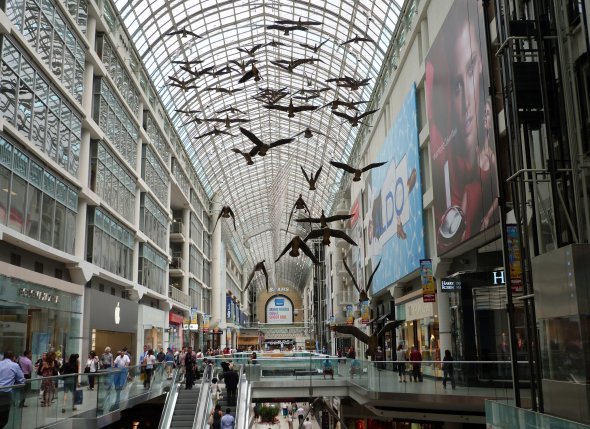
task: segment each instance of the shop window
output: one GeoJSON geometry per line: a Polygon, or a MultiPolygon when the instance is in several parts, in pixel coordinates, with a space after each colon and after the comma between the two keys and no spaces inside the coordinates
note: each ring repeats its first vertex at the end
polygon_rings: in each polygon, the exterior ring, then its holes
{"type": "Polygon", "coordinates": [[[56,268],[54,271],[54,277],[58,279],[63,279],[63,271],[60,269],[56,268]]]}
{"type": "Polygon", "coordinates": [[[34,264],[34,268],[35,272],[39,273],[43,273],[44,272],[44,268],[43,263],[36,261],[34,264]]]}

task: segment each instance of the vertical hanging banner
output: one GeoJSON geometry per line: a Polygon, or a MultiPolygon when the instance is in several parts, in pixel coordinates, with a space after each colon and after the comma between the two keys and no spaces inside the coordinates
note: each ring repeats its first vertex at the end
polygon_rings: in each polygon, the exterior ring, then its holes
{"type": "Polygon", "coordinates": [[[421,281],[423,293],[423,302],[436,302],[436,294],[435,296],[436,288],[433,274],[432,259],[420,259],[420,271],[421,281]]]}
{"type": "Polygon", "coordinates": [[[351,326],[355,323],[354,322],[353,305],[349,304],[345,306],[346,323],[347,325],[351,326]]]}
{"type": "Polygon", "coordinates": [[[203,316],[203,324],[202,329],[203,333],[207,333],[209,332],[210,316],[211,315],[205,314],[203,316]]]}
{"type": "Polygon", "coordinates": [[[363,325],[365,325],[369,323],[370,319],[370,311],[369,302],[368,300],[360,302],[360,305],[361,321],[363,325]]]}
{"type": "Polygon", "coordinates": [[[506,237],[508,249],[509,263],[509,274],[512,291],[517,293],[523,291],[522,278],[521,253],[520,250],[520,239],[518,235],[517,225],[507,225],[506,237]]]}
{"type": "Polygon", "coordinates": [[[231,296],[227,295],[226,296],[226,321],[231,322],[232,320],[232,306],[233,304],[231,296]]]}

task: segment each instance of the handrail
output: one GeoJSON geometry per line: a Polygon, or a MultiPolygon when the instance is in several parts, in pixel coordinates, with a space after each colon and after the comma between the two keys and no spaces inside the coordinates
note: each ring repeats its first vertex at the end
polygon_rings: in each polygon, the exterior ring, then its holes
{"type": "Polygon", "coordinates": [[[175,368],[171,384],[171,387],[167,395],[164,405],[164,413],[161,418],[157,429],[169,429],[170,427],[175,408],[176,402],[178,395],[179,384],[177,380],[179,374],[179,370],[175,368]]]}
{"type": "Polygon", "coordinates": [[[244,366],[241,366],[240,371],[240,377],[239,386],[237,396],[237,401],[235,421],[236,421],[235,426],[236,429],[246,429],[248,426],[250,410],[251,392],[251,387],[249,382],[246,377],[244,370],[244,366]],[[244,400],[240,400],[245,396],[244,400]]]}
{"type": "Polygon", "coordinates": [[[240,410],[240,403],[241,387],[242,377],[245,377],[244,370],[244,366],[240,365],[238,386],[236,398],[236,405],[235,418],[237,422],[237,419],[238,413],[240,410]]]}
{"type": "Polygon", "coordinates": [[[209,409],[212,403],[211,397],[210,378],[208,378],[203,375],[201,385],[201,390],[199,393],[195,415],[193,423],[193,429],[206,429],[208,425],[207,423],[209,415],[209,409]]]}

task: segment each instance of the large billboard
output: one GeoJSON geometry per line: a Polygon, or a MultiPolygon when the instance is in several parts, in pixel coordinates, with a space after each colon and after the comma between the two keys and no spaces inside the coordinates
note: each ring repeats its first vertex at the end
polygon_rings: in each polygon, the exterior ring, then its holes
{"type": "MultiPolygon", "coordinates": [[[[396,117],[374,162],[388,161],[387,165],[371,170],[366,182],[366,214],[364,218],[367,235],[367,255],[370,259],[369,269],[373,269],[380,260],[384,260],[375,275],[372,285],[372,293],[378,292],[418,268],[424,255],[423,212],[418,143],[418,134],[416,104],[416,89],[414,85],[402,104],[400,111],[396,117]]],[[[367,270],[367,278],[371,273],[367,270]]]]}
{"type": "Polygon", "coordinates": [[[266,323],[271,324],[293,324],[293,306],[291,300],[282,295],[272,297],[267,301],[266,308],[266,323]]]}
{"type": "Polygon", "coordinates": [[[491,107],[489,95],[489,77],[485,41],[485,30],[481,3],[473,0],[455,0],[426,57],[426,101],[430,135],[430,147],[437,248],[439,256],[490,227],[499,221],[497,201],[497,171],[491,107]]]}

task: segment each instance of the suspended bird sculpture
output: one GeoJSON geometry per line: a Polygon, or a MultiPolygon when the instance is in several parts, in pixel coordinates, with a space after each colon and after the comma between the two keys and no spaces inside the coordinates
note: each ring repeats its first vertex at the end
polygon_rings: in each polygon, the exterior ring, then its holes
{"type": "Polygon", "coordinates": [[[266,281],[266,288],[267,292],[269,291],[268,284],[268,275],[264,264],[265,260],[262,260],[255,265],[249,277],[246,285],[243,291],[247,290],[254,276],[257,271],[262,271],[265,277],[266,281]]]}
{"type": "Polygon", "coordinates": [[[183,124],[186,125],[193,123],[197,123],[195,124],[200,125],[203,123],[203,119],[195,116],[188,121],[183,124]]]}
{"type": "Polygon", "coordinates": [[[292,73],[295,68],[301,65],[317,62],[324,62],[318,58],[300,58],[302,59],[288,60],[281,60],[269,61],[273,64],[291,73],[292,73]]]}
{"type": "Polygon", "coordinates": [[[357,127],[360,122],[362,125],[361,119],[362,119],[378,111],[380,109],[375,109],[373,110],[365,111],[365,112],[359,115],[358,111],[356,111],[354,116],[351,116],[345,113],[337,111],[332,111],[333,114],[337,116],[347,120],[351,125],[353,127],[357,127]]]}
{"type": "Polygon", "coordinates": [[[352,335],[362,342],[368,345],[365,354],[368,356],[375,356],[380,339],[388,332],[392,331],[404,322],[395,320],[386,322],[381,330],[369,336],[360,329],[358,327],[346,325],[337,325],[331,328],[335,331],[346,334],[352,335]]]}
{"type": "MultiPolygon", "coordinates": [[[[305,210],[311,218],[311,213],[307,205],[303,199],[301,194],[300,194],[292,208],[289,218],[287,228],[287,234],[289,228],[290,222],[293,214],[295,210],[305,210]]],[[[310,222],[310,226],[311,228],[311,224],[310,222]]]]}
{"type": "Polygon", "coordinates": [[[179,35],[184,38],[188,37],[189,36],[197,38],[201,38],[203,37],[193,32],[185,26],[184,28],[166,33],[164,34],[167,36],[179,35]]]}
{"type": "Polygon", "coordinates": [[[345,41],[346,42],[341,43],[340,46],[344,46],[349,44],[351,43],[355,43],[366,42],[375,43],[374,40],[367,36],[362,36],[354,35],[354,37],[345,41]]]}
{"type": "Polygon", "coordinates": [[[226,118],[212,118],[202,119],[206,122],[214,122],[221,123],[225,125],[225,128],[230,128],[231,124],[238,123],[246,123],[251,121],[248,119],[242,119],[238,118],[230,119],[228,114],[227,116],[226,114],[226,118]]]}
{"type": "MultiPolygon", "coordinates": [[[[253,157],[257,152],[257,150],[252,155],[252,151],[248,152],[243,152],[240,150],[236,148],[232,148],[231,150],[235,153],[240,154],[244,157],[247,163],[247,165],[251,165],[254,164],[253,157]]],[[[256,147],[256,145],[253,150],[258,148],[256,147]]]]}
{"type": "Polygon", "coordinates": [[[301,17],[297,20],[283,19],[274,20],[275,24],[286,25],[310,26],[317,25],[321,25],[322,23],[318,21],[314,21],[310,20],[304,21],[301,17]]]}
{"type": "Polygon", "coordinates": [[[309,127],[307,127],[307,128],[294,136],[295,137],[302,135],[307,139],[311,138],[316,134],[320,135],[325,136],[325,134],[318,131],[309,127]]]}
{"type": "Polygon", "coordinates": [[[322,238],[322,244],[326,246],[331,244],[330,237],[343,239],[353,246],[358,246],[356,242],[349,237],[344,231],[340,230],[332,229],[326,227],[319,229],[313,230],[305,237],[304,241],[316,238],[322,238]]]}
{"type": "Polygon", "coordinates": [[[270,46],[276,48],[282,46],[288,46],[284,43],[280,42],[273,39],[270,43],[269,41],[265,46],[270,46]]]}
{"type": "Polygon", "coordinates": [[[319,44],[315,44],[312,46],[308,44],[303,43],[299,43],[299,45],[303,47],[312,51],[314,52],[312,53],[318,53],[318,52],[323,45],[329,41],[329,39],[326,39],[326,40],[322,42],[318,45],[319,44]]]}
{"type": "Polygon", "coordinates": [[[228,94],[230,95],[243,90],[243,88],[229,89],[231,88],[224,88],[219,85],[214,85],[216,86],[211,86],[204,89],[206,91],[213,91],[224,94],[228,94]]]}
{"type": "Polygon", "coordinates": [[[237,50],[248,55],[249,56],[253,58],[254,57],[257,50],[264,46],[264,44],[260,43],[255,45],[251,48],[246,48],[238,47],[237,50]]]}
{"type": "Polygon", "coordinates": [[[286,112],[288,112],[288,117],[293,119],[295,113],[306,111],[312,111],[317,109],[317,106],[309,105],[294,106],[292,100],[290,100],[289,106],[285,106],[276,104],[267,104],[263,105],[264,108],[286,112]]]}
{"type": "Polygon", "coordinates": [[[235,65],[243,72],[245,72],[249,65],[253,64],[256,60],[252,58],[247,61],[241,60],[230,60],[229,62],[235,65]]]}
{"type": "Polygon", "coordinates": [[[359,293],[359,302],[368,301],[368,292],[370,289],[373,278],[380,265],[381,259],[377,265],[370,276],[366,286],[361,290],[355,278],[350,269],[347,265],[345,260],[343,260],[344,265],[346,270],[350,276],[352,280],[355,287],[359,293]]]}
{"type": "Polygon", "coordinates": [[[217,77],[220,76],[222,76],[237,71],[229,66],[226,66],[210,74],[217,77]]]}
{"type": "Polygon", "coordinates": [[[311,173],[311,177],[309,177],[303,167],[304,166],[300,166],[302,172],[305,178],[309,185],[309,190],[314,191],[312,190],[316,190],[316,184],[323,167],[321,165],[320,167],[317,171],[315,175],[311,173]]]}
{"type": "Polygon", "coordinates": [[[218,114],[227,113],[238,114],[242,114],[246,113],[237,108],[233,107],[233,105],[230,105],[230,106],[221,110],[215,112],[218,114]]]}
{"type": "Polygon", "coordinates": [[[196,114],[197,113],[201,113],[201,110],[191,110],[175,109],[176,112],[185,114],[190,115],[196,114]]]}
{"type": "Polygon", "coordinates": [[[373,168],[380,167],[388,162],[384,162],[374,163],[370,164],[361,169],[357,169],[350,166],[346,164],[334,161],[330,161],[330,164],[345,171],[354,175],[353,181],[360,181],[361,174],[373,168]]]}
{"type": "Polygon", "coordinates": [[[221,130],[220,131],[217,127],[213,127],[213,130],[203,134],[195,137],[195,139],[200,139],[209,136],[209,135],[218,136],[224,134],[222,135],[227,135],[231,137],[234,137],[234,135],[228,132],[221,130]]]}
{"type": "Polygon", "coordinates": [[[257,150],[253,157],[256,153],[261,156],[265,156],[269,149],[282,145],[290,143],[295,140],[292,138],[280,139],[270,144],[266,144],[261,141],[258,137],[248,130],[240,126],[240,131],[249,139],[256,145],[257,150]]]}
{"type": "Polygon", "coordinates": [[[213,74],[214,66],[210,66],[199,70],[199,69],[195,68],[194,70],[189,66],[187,66],[181,65],[180,68],[185,71],[189,73],[195,77],[197,79],[205,75],[209,75],[213,74]]]}
{"type": "Polygon", "coordinates": [[[170,86],[179,87],[181,90],[186,91],[190,89],[195,89],[198,87],[195,85],[189,85],[196,80],[195,78],[191,78],[186,80],[175,78],[177,77],[172,76],[168,76],[168,77],[172,82],[167,84],[170,86]]]}
{"type": "Polygon", "coordinates": [[[300,251],[302,251],[311,259],[314,264],[319,264],[319,262],[311,250],[303,240],[299,236],[295,235],[279,256],[274,262],[278,262],[289,250],[289,256],[296,257],[300,256],[300,251]]]}
{"type": "Polygon", "coordinates": [[[270,25],[266,26],[267,29],[272,30],[277,30],[282,31],[285,36],[288,36],[290,32],[299,31],[303,31],[307,32],[308,30],[305,26],[301,25],[288,25],[272,24],[274,25],[270,25]]]}
{"type": "Polygon", "coordinates": [[[231,217],[233,221],[234,228],[237,232],[236,226],[234,213],[233,212],[229,206],[223,206],[217,218],[213,231],[215,230],[218,222],[220,218],[229,218],[231,217]]]}
{"type": "Polygon", "coordinates": [[[332,82],[336,83],[337,87],[342,87],[350,89],[352,91],[358,90],[360,88],[367,85],[370,81],[370,78],[361,79],[357,79],[350,77],[344,76],[346,77],[334,78],[330,78],[325,81],[329,83],[332,82]]]}
{"type": "Polygon", "coordinates": [[[357,105],[368,103],[368,101],[360,101],[356,102],[352,101],[340,100],[338,98],[321,107],[325,107],[330,106],[332,110],[337,110],[339,106],[343,106],[345,107],[349,110],[356,110],[358,111],[357,105]]]}
{"type": "Polygon", "coordinates": [[[302,218],[294,220],[297,222],[301,222],[320,223],[320,228],[328,228],[328,223],[340,220],[346,220],[352,217],[352,214],[347,215],[337,215],[326,217],[323,209],[319,218],[302,218]]]}
{"type": "Polygon", "coordinates": [[[193,59],[191,60],[175,60],[171,61],[172,64],[176,64],[183,65],[186,67],[190,67],[192,65],[199,64],[203,62],[202,60],[197,59],[193,59]]]}
{"type": "Polygon", "coordinates": [[[251,79],[252,77],[257,82],[261,80],[262,78],[260,75],[259,71],[253,62],[251,65],[251,69],[242,76],[238,82],[239,83],[244,83],[251,79]]]}

